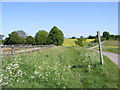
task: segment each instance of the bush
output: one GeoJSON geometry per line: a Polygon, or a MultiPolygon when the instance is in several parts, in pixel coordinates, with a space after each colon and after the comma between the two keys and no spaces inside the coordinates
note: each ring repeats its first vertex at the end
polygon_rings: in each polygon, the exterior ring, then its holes
{"type": "MultiPolygon", "coordinates": [[[[101,40],[101,42],[106,40],[106,38],[102,36],[100,36],[101,40]]],[[[96,37],[94,42],[98,42],[98,37],[97,39],[96,37]]]]}
{"type": "Polygon", "coordinates": [[[87,43],[85,38],[79,38],[79,40],[78,38],[76,42],[75,40],[75,44],[76,44],[82,47],[86,45],[87,43]]]}

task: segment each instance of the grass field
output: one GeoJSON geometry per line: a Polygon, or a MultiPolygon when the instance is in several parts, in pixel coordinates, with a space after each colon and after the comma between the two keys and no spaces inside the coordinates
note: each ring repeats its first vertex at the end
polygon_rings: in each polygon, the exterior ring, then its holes
{"type": "MultiPolygon", "coordinates": [[[[103,48],[102,47],[103,51],[110,52],[118,54],[120,54],[120,45],[119,47],[120,41],[108,41],[102,44],[104,45],[102,46],[103,48]]],[[[96,49],[98,49],[97,47],[96,49]]]]}
{"type": "MultiPolygon", "coordinates": [[[[62,45],[63,46],[77,46],[75,43],[76,40],[77,42],[77,39],[64,39],[64,41],[62,45]]],[[[95,40],[96,39],[86,39],[86,43],[87,41],[88,43],[95,40]]]]}
{"type": "Polygon", "coordinates": [[[56,48],[52,48],[40,51],[30,52],[32,53],[21,54],[13,56],[2,56],[2,74],[1,76],[3,80],[2,85],[3,88],[117,88],[118,86],[118,70],[117,66],[113,63],[106,57],[104,55],[104,64],[102,67],[99,63],[99,54],[91,50],[83,48],[77,47],[54,47],[56,48]]]}

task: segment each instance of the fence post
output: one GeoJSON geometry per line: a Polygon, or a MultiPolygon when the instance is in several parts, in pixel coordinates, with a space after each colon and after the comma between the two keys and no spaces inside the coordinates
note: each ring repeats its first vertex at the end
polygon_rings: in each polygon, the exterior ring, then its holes
{"type": "Polygon", "coordinates": [[[100,36],[100,32],[98,31],[97,30],[98,40],[99,46],[100,58],[100,64],[103,65],[103,59],[102,48],[100,36]]]}
{"type": "Polygon", "coordinates": [[[20,53],[22,53],[21,50],[22,52],[21,48],[21,44],[20,47],[20,53]]]}
{"type": "Polygon", "coordinates": [[[12,45],[11,55],[12,54],[14,54],[14,45],[12,45]]]}
{"type": "Polygon", "coordinates": [[[26,49],[25,49],[27,53],[27,46],[26,44],[25,48],[26,46],[26,49]]]}

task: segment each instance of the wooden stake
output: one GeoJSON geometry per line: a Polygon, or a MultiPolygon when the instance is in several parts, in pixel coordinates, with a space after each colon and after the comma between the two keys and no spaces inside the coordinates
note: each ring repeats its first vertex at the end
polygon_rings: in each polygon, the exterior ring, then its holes
{"type": "Polygon", "coordinates": [[[103,59],[102,48],[100,36],[100,32],[98,31],[97,30],[98,40],[99,46],[100,58],[100,64],[103,65],[103,59]]]}
{"type": "Polygon", "coordinates": [[[12,45],[12,48],[11,53],[14,54],[14,45],[12,45]]]}

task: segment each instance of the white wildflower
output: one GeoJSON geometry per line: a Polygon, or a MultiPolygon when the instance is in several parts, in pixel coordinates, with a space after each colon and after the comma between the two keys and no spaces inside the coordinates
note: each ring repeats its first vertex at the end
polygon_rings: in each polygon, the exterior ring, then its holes
{"type": "Polygon", "coordinates": [[[35,76],[31,76],[32,79],[36,77],[35,76]]]}
{"type": "Polygon", "coordinates": [[[35,69],[35,75],[39,73],[39,71],[38,73],[35,69]]]}

